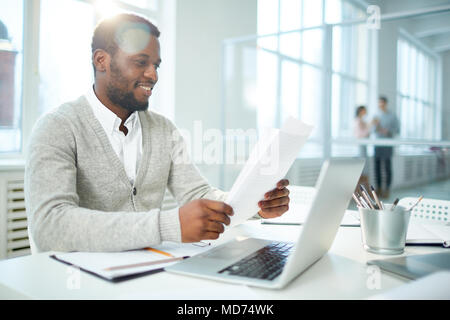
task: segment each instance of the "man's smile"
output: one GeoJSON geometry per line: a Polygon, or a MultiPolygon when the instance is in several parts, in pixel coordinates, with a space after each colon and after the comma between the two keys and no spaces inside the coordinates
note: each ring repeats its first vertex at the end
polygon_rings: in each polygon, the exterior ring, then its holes
{"type": "Polygon", "coordinates": [[[152,83],[138,83],[137,86],[138,88],[142,89],[144,94],[149,97],[150,96],[151,96],[152,91],[154,84],[152,83]]]}

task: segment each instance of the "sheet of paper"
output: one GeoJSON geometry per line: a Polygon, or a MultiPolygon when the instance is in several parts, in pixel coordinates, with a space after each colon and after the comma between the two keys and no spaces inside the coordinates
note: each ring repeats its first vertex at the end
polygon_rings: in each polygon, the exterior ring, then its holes
{"type": "Polygon", "coordinates": [[[275,188],[278,181],[284,178],[310,134],[312,130],[312,126],[307,125],[291,116],[280,130],[272,129],[275,130],[264,139],[260,139],[256,145],[229,193],[226,201],[224,201],[234,208],[234,215],[231,219],[230,228],[244,222],[256,214],[259,210],[257,203],[262,200],[265,193],[275,188]]]}
{"type": "MultiPolygon", "coordinates": [[[[152,251],[143,249],[141,250],[135,250],[119,252],[74,252],[59,254],[55,257],[62,260],[82,269],[92,272],[107,279],[112,279],[123,276],[135,274],[162,268],[178,262],[178,261],[147,266],[135,267],[116,270],[106,270],[107,268],[138,263],[148,262],[168,259],[171,257],[152,251]]],[[[190,243],[181,243],[163,242],[162,244],[153,248],[169,253],[175,257],[192,256],[210,249],[210,246],[201,247],[190,243]]]]}

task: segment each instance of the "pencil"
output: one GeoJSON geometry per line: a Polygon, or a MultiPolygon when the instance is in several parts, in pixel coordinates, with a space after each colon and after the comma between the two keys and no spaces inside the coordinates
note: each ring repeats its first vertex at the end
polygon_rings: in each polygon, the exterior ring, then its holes
{"type": "Polygon", "coordinates": [[[418,205],[419,203],[423,198],[423,196],[420,196],[416,203],[407,210],[407,211],[411,211],[414,207],[418,205]]]}
{"type": "Polygon", "coordinates": [[[160,250],[154,248],[148,247],[149,248],[145,248],[145,250],[154,252],[170,257],[175,257],[171,254],[160,250]]]}
{"type": "Polygon", "coordinates": [[[154,261],[144,262],[132,264],[118,266],[110,267],[103,269],[106,271],[112,271],[124,269],[129,268],[133,268],[147,266],[172,262],[189,258],[189,256],[185,256],[181,257],[177,257],[166,259],[154,261]]]}

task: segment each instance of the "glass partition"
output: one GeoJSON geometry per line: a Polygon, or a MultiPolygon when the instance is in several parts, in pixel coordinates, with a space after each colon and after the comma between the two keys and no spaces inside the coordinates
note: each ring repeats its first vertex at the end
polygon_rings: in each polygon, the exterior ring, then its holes
{"type": "MultiPolygon", "coordinates": [[[[259,138],[266,127],[280,127],[285,119],[291,115],[313,125],[314,131],[287,175],[293,185],[314,185],[324,159],[335,157],[367,157],[365,173],[370,184],[383,188],[411,194],[435,183],[445,190],[440,196],[450,200],[449,183],[439,185],[440,181],[447,181],[450,174],[449,140],[442,140],[442,123],[445,123],[440,85],[449,80],[441,75],[442,55],[420,31],[418,25],[428,30],[428,24],[435,26],[437,20],[450,21],[450,10],[404,12],[393,16],[376,16],[377,11],[369,10],[357,1],[332,0],[324,1],[258,1],[258,34],[223,41],[222,116],[223,131],[226,137],[228,129],[254,130],[259,138]],[[380,153],[387,152],[390,163],[379,161],[380,153]],[[386,173],[385,167],[390,167],[390,174],[386,173]],[[387,121],[389,130],[383,131],[387,121]],[[390,182],[386,182],[387,174],[390,182]]],[[[221,187],[227,190],[231,187],[242,165],[223,164],[221,176],[221,187]]]]}

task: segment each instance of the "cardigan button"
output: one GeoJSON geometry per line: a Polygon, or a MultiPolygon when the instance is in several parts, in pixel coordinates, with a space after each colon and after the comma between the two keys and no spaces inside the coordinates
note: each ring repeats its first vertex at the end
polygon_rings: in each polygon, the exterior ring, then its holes
{"type": "Polygon", "coordinates": [[[137,190],[134,186],[133,191],[133,195],[136,196],[137,192],[137,190]]]}

